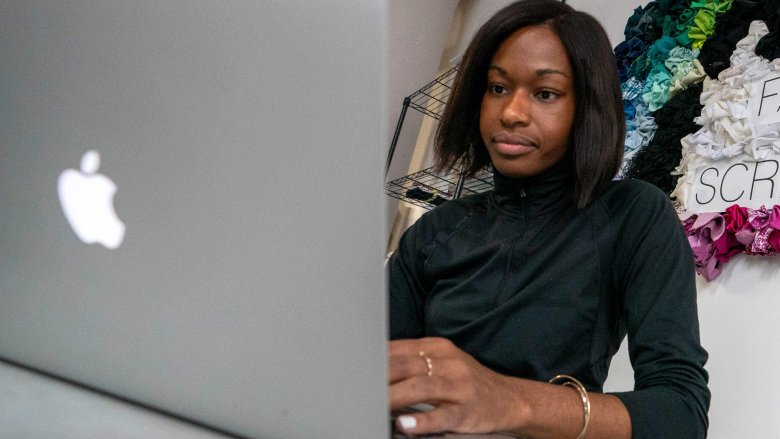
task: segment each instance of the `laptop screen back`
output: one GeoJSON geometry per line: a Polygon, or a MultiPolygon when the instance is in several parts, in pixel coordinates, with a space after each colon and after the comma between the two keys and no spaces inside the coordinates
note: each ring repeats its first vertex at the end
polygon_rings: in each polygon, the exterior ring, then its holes
{"type": "Polygon", "coordinates": [[[0,2],[0,263],[0,357],[227,431],[252,437],[380,437],[387,434],[385,351],[385,297],[381,266],[383,248],[382,135],[383,4],[378,1],[174,1],[13,1],[0,2]]]}

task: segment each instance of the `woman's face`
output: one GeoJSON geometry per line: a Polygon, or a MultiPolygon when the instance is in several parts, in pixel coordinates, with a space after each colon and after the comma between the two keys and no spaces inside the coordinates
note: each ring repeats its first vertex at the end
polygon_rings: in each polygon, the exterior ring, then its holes
{"type": "Polygon", "coordinates": [[[541,173],[563,158],[567,153],[576,104],[572,68],[565,48],[555,32],[545,25],[535,25],[522,28],[513,33],[501,44],[493,57],[488,71],[487,88],[483,97],[480,113],[480,131],[494,167],[502,174],[513,177],[528,177],[541,173]]]}

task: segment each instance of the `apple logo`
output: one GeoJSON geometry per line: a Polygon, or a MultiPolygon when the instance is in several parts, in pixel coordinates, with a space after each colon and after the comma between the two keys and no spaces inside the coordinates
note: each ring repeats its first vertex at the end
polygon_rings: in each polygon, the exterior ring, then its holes
{"type": "Polygon", "coordinates": [[[75,233],[81,241],[88,244],[99,243],[109,249],[116,249],[121,245],[125,232],[125,224],[118,218],[113,205],[113,198],[117,188],[116,184],[106,176],[97,173],[100,165],[100,154],[93,149],[85,153],[81,160],[81,171],[74,169],[67,169],[60,174],[57,187],[60,204],[67,220],[75,233]]]}

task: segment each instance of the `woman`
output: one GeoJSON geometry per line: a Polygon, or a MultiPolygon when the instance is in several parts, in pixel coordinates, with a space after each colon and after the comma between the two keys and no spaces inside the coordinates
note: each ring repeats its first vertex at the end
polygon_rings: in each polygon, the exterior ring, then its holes
{"type": "Polygon", "coordinates": [[[426,214],[405,233],[388,264],[390,287],[390,406],[394,410],[425,402],[434,409],[401,415],[395,425],[405,433],[503,431],[536,438],[705,438],[710,394],[704,365],[707,355],[699,342],[693,258],[675,213],[664,193],[640,181],[612,181],[622,158],[624,127],[621,98],[613,55],[602,27],[591,17],[554,0],[524,0],[507,6],[481,27],[466,52],[436,139],[436,156],[442,169],[458,164],[472,174],[490,164],[495,172],[495,191],[447,202],[426,214]],[[611,359],[626,335],[635,376],[635,391],[612,394],[601,393],[611,359]]]}

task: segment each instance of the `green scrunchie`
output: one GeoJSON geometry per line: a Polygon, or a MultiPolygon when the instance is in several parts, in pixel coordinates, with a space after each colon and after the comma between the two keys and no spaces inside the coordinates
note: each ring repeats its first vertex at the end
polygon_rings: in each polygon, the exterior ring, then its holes
{"type": "Polygon", "coordinates": [[[693,21],[698,11],[696,9],[688,8],[679,17],[675,23],[675,26],[669,35],[675,37],[679,45],[684,47],[691,48],[692,40],[687,36],[692,26],[693,21]]]}
{"type": "Polygon", "coordinates": [[[688,33],[688,37],[692,42],[690,47],[694,49],[700,49],[708,37],[714,32],[716,16],[730,9],[733,0],[711,0],[703,3],[695,1],[691,3],[691,8],[698,11],[693,21],[693,25],[688,33]]]}

